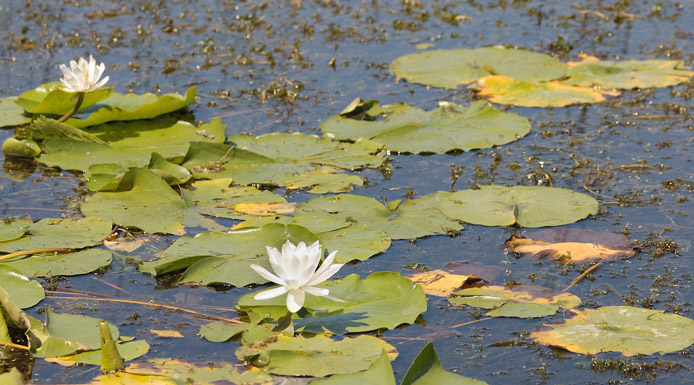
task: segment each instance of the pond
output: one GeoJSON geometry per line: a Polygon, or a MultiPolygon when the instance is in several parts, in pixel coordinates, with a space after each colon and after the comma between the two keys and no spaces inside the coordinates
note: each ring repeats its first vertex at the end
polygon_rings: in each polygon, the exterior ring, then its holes
{"type": "MultiPolygon", "coordinates": [[[[508,46],[550,55],[566,63],[586,53],[604,60],[658,59],[694,61],[694,7],[688,1],[439,1],[317,0],[219,1],[205,0],[113,1],[7,0],[0,4],[3,72],[0,97],[14,96],[61,77],[58,65],[90,54],[107,65],[108,84],[121,93],[184,94],[191,87],[197,87],[195,103],[169,117],[203,125],[220,118],[228,136],[243,134],[296,133],[322,135],[318,125],[339,113],[356,98],[378,101],[382,106],[401,102],[429,111],[446,102],[467,106],[480,97],[463,85],[455,89],[429,87],[397,79],[388,68],[396,58],[422,50],[508,46]]],[[[502,111],[528,118],[532,131],[517,141],[484,149],[417,154],[392,152],[384,165],[355,172],[364,183],[349,192],[386,202],[475,188],[481,185],[561,187],[593,197],[600,203],[598,213],[559,229],[622,233],[641,245],[633,257],[603,263],[568,290],[582,301],[577,310],[622,305],[659,310],[693,319],[690,303],[694,270],[690,260],[694,182],[691,148],[693,125],[689,112],[694,85],[691,80],[672,87],[627,90],[601,103],[542,108],[495,105],[502,111]]],[[[444,297],[427,295],[427,309],[414,323],[368,333],[395,347],[399,355],[391,364],[398,384],[424,345],[431,341],[445,370],[492,384],[521,383],[683,383],[692,376],[691,347],[667,354],[625,356],[617,352],[579,354],[537,343],[530,335],[573,316],[567,308],[541,318],[488,318],[482,308],[453,305],[444,297]]],[[[138,270],[182,235],[148,234],[132,229],[126,233],[144,243],[134,251],[114,250],[111,264],[90,274],[39,278],[47,298],[25,312],[43,321],[48,310],[103,319],[118,327],[120,334],[149,342],[149,352],[132,362],[158,358],[182,360],[199,366],[242,365],[235,355],[241,341],[209,342],[198,333],[213,317],[236,319],[235,305],[242,296],[259,290],[258,286],[179,284],[180,270],[154,277],[138,270]],[[179,331],[181,338],[155,334],[161,330],[179,331]]],[[[390,271],[407,276],[428,270],[475,275],[496,286],[535,285],[560,293],[592,265],[590,261],[570,262],[516,255],[502,246],[510,237],[533,233],[524,227],[464,224],[462,230],[412,239],[393,239],[388,249],[366,260],[346,264],[333,278],[390,271]]],[[[33,220],[81,217],[86,199],[94,199],[80,172],[51,168],[27,158],[3,157],[4,172],[0,178],[0,211],[8,221],[27,216],[33,220]]],[[[88,383],[99,375],[99,365],[64,366],[41,358],[33,359],[0,347],[0,373],[16,366],[33,384],[88,383]]],[[[262,187],[300,204],[320,196],[307,191],[262,187]]],[[[240,221],[215,218],[218,228],[228,229],[240,221]]],[[[204,226],[186,226],[188,237],[206,231],[204,226]]],[[[0,141],[13,136],[13,128],[0,129],[0,141]]],[[[293,383],[308,383],[308,379],[292,379],[293,383]]]]}

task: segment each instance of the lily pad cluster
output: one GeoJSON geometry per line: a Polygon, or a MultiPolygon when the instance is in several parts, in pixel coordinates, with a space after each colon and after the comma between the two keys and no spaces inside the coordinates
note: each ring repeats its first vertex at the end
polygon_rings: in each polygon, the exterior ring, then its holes
{"type": "Polygon", "coordinates": [[[667,87],[688,81],[694,74],[681,60],[646,60],[602,61],[593,56],[581,55],[579,61],[564,63],[550,56],[525,50],[498,46],[473,49],[430,50],[406,55],[394,60],[390,65],[390,70],[398,77],[414,83],[451,89],[467,84],[481,96],[495,103],[531,107],[558,107],[574,104],[589,104],[604,101],[606,96],[618,96],[622,90],[638,88],[667,87]]]}

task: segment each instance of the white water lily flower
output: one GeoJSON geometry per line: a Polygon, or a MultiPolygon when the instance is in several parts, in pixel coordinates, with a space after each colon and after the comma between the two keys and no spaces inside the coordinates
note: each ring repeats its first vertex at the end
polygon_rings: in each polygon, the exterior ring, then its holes
{"type": "Polygon", "coordinates": [[[286,304],[289,311],[293,313],[297,312],[302,308],[305,301],[305,293],[329,298],[334,300],[343,301],[338,298],[329,295],[329,289],[314,287],[318,284],[330,278],[341,268],[344,264],[332,264],[337,251],[331,252],[325,259],[322,265],[317,269],[321,257],[322,251],[318,241],[307,247],[304,242],[299,242],[296,246],[288,240],[282,247],[282,253],[275,247],[266,246],[270,262],[275,274],[258,265],[252,264],[250,267],[263,277],[279,285],[278,287],[258,293],[253,297],[258,300],[263,300],[278,297],[288,292],[286,304]]]}
{"type": "Polygon", "coordinates": [[[63,84],[63,89],[68,92],[91,92],[106,84],[110,78],[107,76],[100,81],[99,80],[105,69],[105,63],[97,65],[96,61],[90,54],[89,62],[80,56],[79,62],[70,61],[70,69],[62,63],[59,67],[64,76],[61,80],[63,84]]]}

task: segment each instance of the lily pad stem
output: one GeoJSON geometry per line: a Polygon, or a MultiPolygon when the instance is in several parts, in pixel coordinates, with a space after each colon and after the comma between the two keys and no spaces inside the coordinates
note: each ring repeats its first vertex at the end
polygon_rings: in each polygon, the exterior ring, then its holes
{"type": "Polygon", "coordinates": [[[70,110],[67,113],[57,120],[58,123],[63,123],[79,110],[83,101],[85,96],[85,92],[78,92],[77,94],[78,98],[76,103],[74,107],[70,110]]]}
{"type": "Polygon", "coordinates": [[[73,251],[73,249],[65,248],[39,248],[41,249],[24,250],[6,254],[0,256],[0,261],[9,260],[18,257],[36,254],[59,253],[63,253],[73,251]]]}

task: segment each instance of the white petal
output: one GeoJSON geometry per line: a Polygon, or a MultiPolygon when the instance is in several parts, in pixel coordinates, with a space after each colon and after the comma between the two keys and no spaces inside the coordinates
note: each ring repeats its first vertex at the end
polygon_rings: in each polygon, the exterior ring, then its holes
{"type": "Polygon", "coordinates": [[[289,290],[284,286],[279,286],[268,290],[262,291],[256,294],[255,294],[253,298],[257,300],[265,300],[277,297],[282,295],[284,294],[289,290]]]}
{"type": "Polygon", "coordinates": [[[309,286],[314,286],[332,277],[344,264],[332,264],[326,269],[321,271],[320,274],[315,274],[307,284],[309,286]]]}
{"type": "Polygon", "coordinates": [[[310,294],[321,297],[326,296],[329,294],[329,289],[310,286],[308,287],[304,287],[304,290],[310,294]]]}
{"type": "Polygon", "coordinates": [[[289,311],[293,313],[297,312],[302,308],[305,301],[305,292],[300,289],[294,289],[289,291],[287,298],[286,304],[289,311]]]}
{"type": "Polygon", "coordinates": [[[283,265],[283,260],[282,255],[277,248],[266,246],[266,250],[268,254],[270,263],[274,271],[279,277],[286,278],[287,274],[286,270],[283,265]]]}
{"type": "Polygon", "coordinates": [[[281,278],[269,272],[268,270],[261,266],[255,264],[251,264],[250,266],[253,270],[264,278],[277,284],[282,285],[286,285],[286,282],[281,278]]]}

